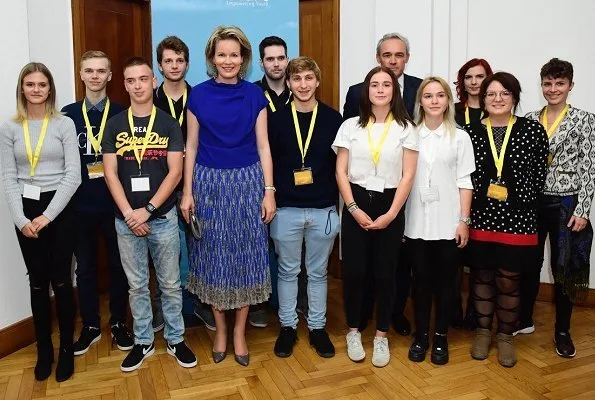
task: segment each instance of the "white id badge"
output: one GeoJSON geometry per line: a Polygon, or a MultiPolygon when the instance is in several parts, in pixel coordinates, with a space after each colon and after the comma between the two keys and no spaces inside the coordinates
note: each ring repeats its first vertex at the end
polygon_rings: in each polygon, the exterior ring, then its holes
{"type": "Polygon", "coordinates": [[[370,191],[374,191],[382,193],[384,192],[385,184],[385,182],[384,178],[379,177],[371,175],[367,177],[366,186],[366,190],[370,191]]]}
{"type": "Polygon", "coordinates": [[[132,192],[141,192],[150,191],[150,183],[149,176],[145,175],[141,175],[139,176],[131,176],[131,188],[132,192]]]}
{"type": "Polygon", "coordinates": [[[23,197],[29,199],[36,200],[40,200],[41,188],[41,187],[25,183],[24,186],[23,197]]]}
{"type": "Polygon", "coordinates": [[[437,201],[439,201],[439,194],[438,187],[434,186],[429,186],[431,187],[423,187],[419,188],[421,200],[424,203],[429,203],[437,201]]]}

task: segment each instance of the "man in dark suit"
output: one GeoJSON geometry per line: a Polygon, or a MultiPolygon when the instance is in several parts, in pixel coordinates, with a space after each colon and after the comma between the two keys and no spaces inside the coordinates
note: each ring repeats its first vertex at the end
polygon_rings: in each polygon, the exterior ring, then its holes
{"type": "MultiPolygon", "coordinates": [[[[401,92],[407,111],[412,118],[416,93],[422,81],[420,78],[404,74],[405,68],[410,56],[409,42],[404,36],[397,33],[386,33],[379,41],[376,48],[376,59],[379,64],[390,69],[397,76],[401,92]]],[[[361,92],[363,82],[349,87],[344,106],[343,116],[344,120],[359,115],[359,107],[361,92]]]]}
{"type": "MultiPolygon", "coordinates": [[[[376,59],[379,64],[390,69],[397,77],[402,97],[409,115],[413,118],[416,93],[422,81],[420,78],[404,74],[405,68],[410,56],[410,49],[408,40],[402,35],[397,33],[387,33],[379,41],[376,48],[376,59]]],[[[403,313],[410,292],[411,268],[407,258],[406,246],[402,246],[401,254],[396,274],[396,294],[392,320],[395,331],[401,335],[407,336],[412,332],[410,323],[403,313]]],[[[343,120],[359,115],[359,106],[363,82],[349,87],[344,106],[343,120]]],[[[360,330],[366,329],[367,321],[372,317],[374,302],[374,290],[372,282],[367,278],[364,283],[367,287],[362,304],[362,323],[360,330]]]]}

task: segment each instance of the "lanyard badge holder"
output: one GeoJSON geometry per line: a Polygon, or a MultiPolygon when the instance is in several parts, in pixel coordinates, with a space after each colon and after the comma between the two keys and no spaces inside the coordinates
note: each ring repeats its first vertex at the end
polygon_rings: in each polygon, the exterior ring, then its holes
{"type": "Polygon", "coordinates": [[[502,172],[505,153],[512,129],[514,121],[514,118],[511,114],[507,127],[507,128],[499,156],[497,153],[490,118],[487,119],[486,124],[491,150],[497,170],[497,179],[490,182],[487,193],[487,197],[500,201],[507,201],[508,191],[506,186],[502,179],[502,172]]]}
{"type": "Polygon", "coordinates": [[[372,123],[370,120],[367,125],[368,138],[368,142],[374,166],[374,175],[369,175],[366,180],[366,190],[382,193],[384,192],[385,184],[385,179],[377,176],[378,165],[380,156],[381,150],[386,139],[393,119],[392,113],[389,113],[384,125],[384,130],[382,135],[376,144],[373,143],[371,133],[372,123]]]}
{"type": "Polygon", "coordinates": [[[30,166],[30,183],[25,183],[23,189],[23,197],[29,199],[39,201],[41,193],[41,187],[33,184],[33,178],[35,174],[35,170],[38,163],[41,151],[45,138],[49,121],[49,116],[45,115],[43,121],[39,139],[38,140],[34,155],[32,150],[30,134],[28,126],[28,121],[25,119],[22,123],[26,150],[30,166]]]}
{"type": "Polygon", "coordinates": [[[101,150],[101,143],[110,107],[110,101],[108,97],[104,110],[97,137],[93,136],[93,131],[88,117],[86,105],[86,100],[83,100],[82,107],[82,111],[83,117],[86,127],[87,136],[93,148],[95,155],[95,161],[86,165],[89,179],[96,179],[104,177],[104,167],[103,162],[98,160],[99,154],[101,150]]]}
{"type": "Polygon", "coordinates": [[[298,144],[300,150],[302,163],[302,168],[293,170],[294,180],[295,186],[299,186],[313,184],[313,178],[312,169],[308,167],[305,167],[305,159],[311,140],[317,116],[318,104],[315,105],[311,121],[309,127],[307,138],[305,144],[302,143],[302,137],[296,110],[295,103],[292,101],[291,106],[294,123],[294,127],[298,144]]]}
{"type": "Polygon", "coordinates": [[[128,111],[128,117],[130,130],[133,137],[133,152],[137,161],[139,169],[139,175],[131,175],[131,192],[143,192],[150,191],[150,175],[142,175],[142,162],[148,143],[148,136],[152,131],[156,113],[156,108],[153,106],[149,122],[146,133],[143,139],[143,145],[139,152],[136,145],[137,143],[134,133],[134,125],[132,111],[130,107],[128,111]]]}
{"type": "MultiPolygon", "coordinates": [[[[548,139],[551,140],[551,138],[566,115],[570,106],[568,103],[560,113],[552,125],[552,126],[548,127],[547,117],[548,107],[546,106],[543,113],[541,117],[541,122],[545,129],[547,133],[548,139]]],[[[552,163],[554,155],[552,152],[549,152],[547,162],[548,167],[550,167],[552,163]]]]}

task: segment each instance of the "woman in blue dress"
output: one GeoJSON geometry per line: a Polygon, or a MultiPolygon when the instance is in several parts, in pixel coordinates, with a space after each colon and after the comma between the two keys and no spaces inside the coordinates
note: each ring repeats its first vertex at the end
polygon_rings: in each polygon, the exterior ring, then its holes
{"type": "Polygon", "coordinates": [[[215,363],[225,359],[227,340],[225,310],[236,309],[233,333],[235,360],[244,366],[249,364],[249,355],[245,337],[245,326],[249,306],[266,301],[271,293],[270,273],[268,265],[268,239],[266,226],[275,215],[275,207],[272,164],[267,134],[267,101],[260,87],[243,80],[251,60],[251,46],[244,33],[235,26],[220,26],[215,29],[208,41],[205,50],[210,79],[196,86],[189,97],[187,118],[188,134],[184,172],[184,186],[181,207],[185,219],[189,222],[191,212],[196,216],[202,234],[190,241],[190,264],[187,289],[213,308],[216,324],[212,356],[215,363]]]}

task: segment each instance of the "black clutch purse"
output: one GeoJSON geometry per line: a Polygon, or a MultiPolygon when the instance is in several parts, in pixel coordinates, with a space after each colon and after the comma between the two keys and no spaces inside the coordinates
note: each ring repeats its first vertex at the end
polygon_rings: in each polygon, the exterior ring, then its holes
{"type": "Polygon", "coordinates": [[[202,238],[202,225],[201,223],[195,215],[195,214],[191,212],[190,215],[190,224],[189,222],[191,232],[193,236],[197,240],[202,238]]]}

